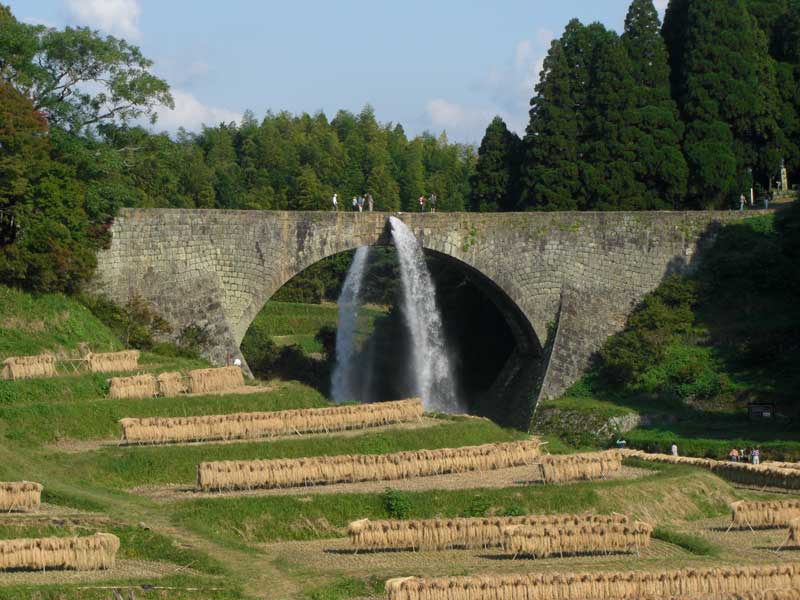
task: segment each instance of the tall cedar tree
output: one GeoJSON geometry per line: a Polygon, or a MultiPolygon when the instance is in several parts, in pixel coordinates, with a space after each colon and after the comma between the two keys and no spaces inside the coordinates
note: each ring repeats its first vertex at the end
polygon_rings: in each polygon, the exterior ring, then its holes
{"type": "Polygon", "coordinates": [[[531,101],[530,120],[524,141],[524,160],[520,169],[521,207],[548,210],[577,210],[580,182],[578,159],[578,128],[575,99],[573,95],[570,65],[567,61],[566,54],[562,40],[554,40],[544,61],[540,80],[535,89],[536,94],[531,101]]]}
{"type": "Polygon", "coordinates": [[[645,208],[653,209],[674,207],[678,208],[686,193],[688,174],[688,168],[681,147],[684,128],[670,90],[670,72],[666,45],[660,33],[661,24],[652,0],[633,0],[626,17],[624,34],[622,38],[630,60],[632,76],[636,85],[637,98],[635,119],[641,134],[635,145],[638,153],[636,177],[645,184],[645,208]]]}
{"type": "Polygon", "coordinates": [[[511,211],[517,207],[518,199],[519,161],[521,142],[518,136],[509,130],[501,117],[496,116],[488,126],[479,149],[475,175],[473,179],[473,210],[482,212],[511,211]]]}
{"type": "Polygon", "coordinates": [[[774,69],[767,52],[766,38],[748,12],[743,0],[671,0],[666,13],[663,32],[670,57],[672,91],[687,127],[684,148],[690,171],[689,195],[699,207],[725,207],[751,184],[747,169],[752,169],[756,182],[766,184],[777,168],[780,144],[776,117],[778,105],[774,69]]]}

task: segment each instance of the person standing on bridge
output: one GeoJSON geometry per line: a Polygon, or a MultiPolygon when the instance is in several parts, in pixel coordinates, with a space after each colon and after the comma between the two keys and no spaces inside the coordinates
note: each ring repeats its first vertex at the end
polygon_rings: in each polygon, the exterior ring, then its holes
{"type": "Polygon", "coordinates": [[[741,194],[740,197],[740,206],[739,210],[742,211],[745,209],[746,202],[746,198],[744,194],[741,194]]]}
{"type": "Polygon", "coordinates": [[[374,201],[371,193],[367,195],[368,208],[369,212],[373,212],[374,205],[374,201]]]}
{"type": "Polygon", "coordinates": [[[433,214],[434,213],[436,212],[436,208],[437,198],[436,194],[431,194],[430,199],[430,210],[433,214]]]}
{"type": "Polygon", "coordinates": [[[358,200],[356,196],[355,195],[352,199],[352,205],[353,211],[359,210],[358,209],[358,200]]]}
{"type": "Polygon", "coordinates": [[[333,210],[338,212],[338,202],[337,193],[334,193],[333,197],[332,198],[332,202],[333,210]]]}

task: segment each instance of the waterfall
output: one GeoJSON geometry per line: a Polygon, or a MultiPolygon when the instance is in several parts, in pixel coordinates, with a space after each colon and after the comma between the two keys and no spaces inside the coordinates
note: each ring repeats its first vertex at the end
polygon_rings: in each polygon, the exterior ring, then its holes
{"type": "Polygon", "coordinates": [[[338,403],[358,400],[357,395],[354,389],[353,381],[355,372],[354,358],[356,352],[355,341],[360,291],[370,248],[366,246],[358,248],[348,271],[337,302],[338,308],[338,323],[336,337],[336,360],[331,382],[331,392],[334,401],[338,403]]]}
{"type": "Polygon", "coordinates": [[[394,217],[390,217],[393,239],[398,252],[403,290],[403,309],[406,321],[411,333],[414,374],[417,389],[422,399],[425,410],[452,413],[465,412],[457,399],[439,311],[436,302],[433,282],[424,259],[424,254],[414,235],[403,222],[394,217]]]}

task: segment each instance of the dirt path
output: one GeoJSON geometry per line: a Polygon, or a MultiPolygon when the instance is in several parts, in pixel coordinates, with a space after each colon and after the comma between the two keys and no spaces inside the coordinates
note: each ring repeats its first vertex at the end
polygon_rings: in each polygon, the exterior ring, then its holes
{"type": "Polygon", "coordinates": [[[268,437],[259,437],[230,440],[220,440],[163,444],[122,444],[120,440],[111,439],[95,440],[62,440],[45,447],[72,454],[93,451],[104,448],[115,448],[119,447],[130,448],[162,446],[199,446],[212,444],[219,445],[274,441],[292,439],[340,437],[356,437],[360,435],[392,431],[420,429],[440,425],[447,422],[431,417],[423,417],[418,420],[381,426],[347,430],[318,433],[299,433],[268,437]]]}
{"type": "MultiPolygon", "coordinates": [[[[407,491],[450,490],[519,487],[540,483],[531,479],[532,471],[531,465],[483,472],[472,472],[431,476],[400,480],[391,480],[286,488],[223,492],[199,492],[194,487],[183,485],[141,486],[129,491],[160,501],[184,500],[202,498],[251,497],[324,494],[369,493],[382,493],[388,486],[393,489],[407,491]]],[[[606,479],[612,480],[638,478],[654,474],[649,470],[623,466],[621,471],[606,479]]]]}

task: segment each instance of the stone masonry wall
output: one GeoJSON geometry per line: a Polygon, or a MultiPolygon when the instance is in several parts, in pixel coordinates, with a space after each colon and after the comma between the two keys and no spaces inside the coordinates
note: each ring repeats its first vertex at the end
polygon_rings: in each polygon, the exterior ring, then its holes
{"type": "MultiPolygon", "coordinates": [[[[561,313],[559,345],[552,350],[543,392],[555,396],[579,377],[591,355],[606,337],[620,328],[633,306],[670,272],[690,269],[704,244],[710,242],[719,223],[742,217],[736,212],[653,212],[645,213],[476,213],[398,214],[427,249],[437,251],[469,265],[491,281],[523,314],[542,346],[561,313]]],[[[238,347],[250,323],[272,294],[296,274],[325,257],[361,246],[389,243],[388,214],[157,209],[123,209],[113,223],[111,247],[98,255],[98,269],[92,288],[123,304],[135,292],[145,298],[173,325],[176,335],[192,324],[206,329],[213,340],[205,352],[214,363],[223,363],[227,355],[238,356],[238,347]]]]}

